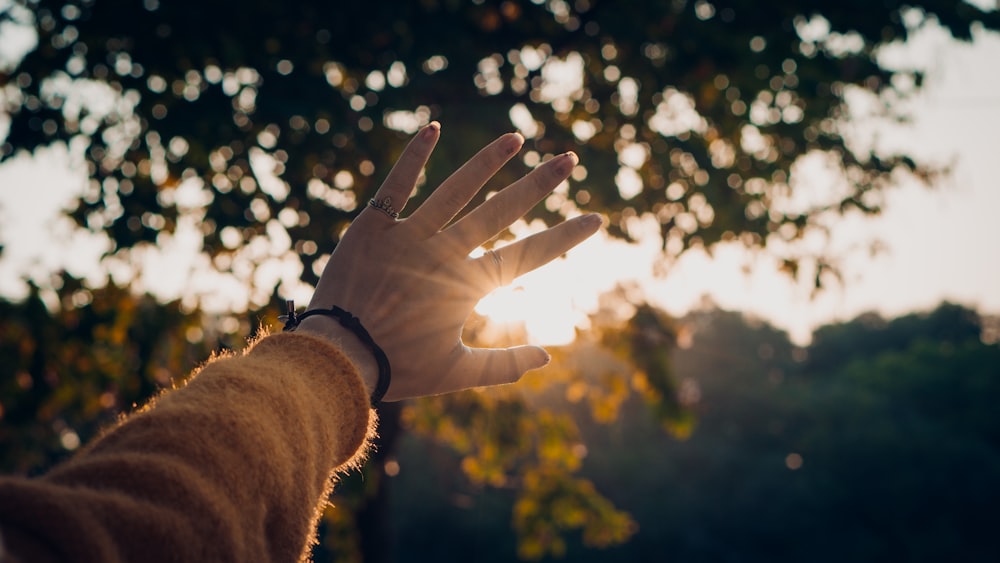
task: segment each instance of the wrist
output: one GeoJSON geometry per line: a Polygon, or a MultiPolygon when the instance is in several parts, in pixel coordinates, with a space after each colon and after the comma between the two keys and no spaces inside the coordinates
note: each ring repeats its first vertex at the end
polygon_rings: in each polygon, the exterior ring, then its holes
{"type": "Polygon", "coordinates": [[[296,330],[324,338],[329,341],[346,355],[358,371],[365,386],[367,395],[371,396],[377,386],[379,375],[378,365],[372,351],[353,333],[334,319],[320,314],[302,319],[296,330]]]}

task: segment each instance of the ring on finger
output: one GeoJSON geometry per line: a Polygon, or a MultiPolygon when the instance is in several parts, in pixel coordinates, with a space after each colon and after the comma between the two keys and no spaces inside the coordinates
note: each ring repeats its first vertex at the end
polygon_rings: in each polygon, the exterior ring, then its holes
{"type": "Polygon", "coordinates": [[[393,219],[398,219],[399,214],[392,205],[392,201],[390,196],[387,196],[381,199],[372,198],[369,202],[369,206],[381,211],[393,219]]]}
{"type": "Polygon", "coordinates": [[[503,258],[500,254],[493,250],[488,250],[484,255],[489,256],[496,267],[498,283],[499,285],[503,285],[503,258]]]}

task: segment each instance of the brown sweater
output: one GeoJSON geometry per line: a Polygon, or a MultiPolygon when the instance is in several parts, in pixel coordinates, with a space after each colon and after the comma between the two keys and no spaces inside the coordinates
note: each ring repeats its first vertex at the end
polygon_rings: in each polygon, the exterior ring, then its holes
{"type": "Polygon", "coordinates": [[[168,392],[97,439],[69,460],[38,479],[2,478],[0,482],[0,562],[38,561],[135,562],[297,561],[306,557],[335,472],[361,463],[376,424],[362,380],[346,356],[329,343],[309,335],[288,333],[267,336],[253,343],[243,354],[212,358],[183,388],[168,392]]]}

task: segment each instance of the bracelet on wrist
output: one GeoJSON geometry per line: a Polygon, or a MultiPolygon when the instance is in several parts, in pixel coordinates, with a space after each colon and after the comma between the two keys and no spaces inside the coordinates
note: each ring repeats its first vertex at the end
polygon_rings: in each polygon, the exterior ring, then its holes
{"type": "Polygon", "coordinates": [[[307,310],[300,314],[296,313],[293,300],[286,300],[286,314],[279,317],[284,323],[283,332],[294,331],[302,320],[310,316],[320,315],[332,318],[355,335],[373,354],[378,368],[378,377],[376,386],[371,396],[371,405],[376,408],[388,390],[391,380],[391,371],[388,358],[384,351],[379,347],[357,317],[336,305],[328,309],[315,309],[307,310]]]}

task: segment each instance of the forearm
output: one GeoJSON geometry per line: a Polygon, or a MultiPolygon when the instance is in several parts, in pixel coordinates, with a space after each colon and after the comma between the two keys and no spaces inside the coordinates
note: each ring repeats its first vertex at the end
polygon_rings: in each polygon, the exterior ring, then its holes
{"type": "Polygon", "coordinates": [[[297,560],[315,524],[333,469],[358,461],[374,423],[368,405],[368,391],[353,366],[335,347],[306,334],[281,334],[260,339],[245,355],[211,360],[184,388],[169,392],[41,479],[0,481],[0,523],[8,550],[43,548],[56,560],[179,560],[297,560]]]}

